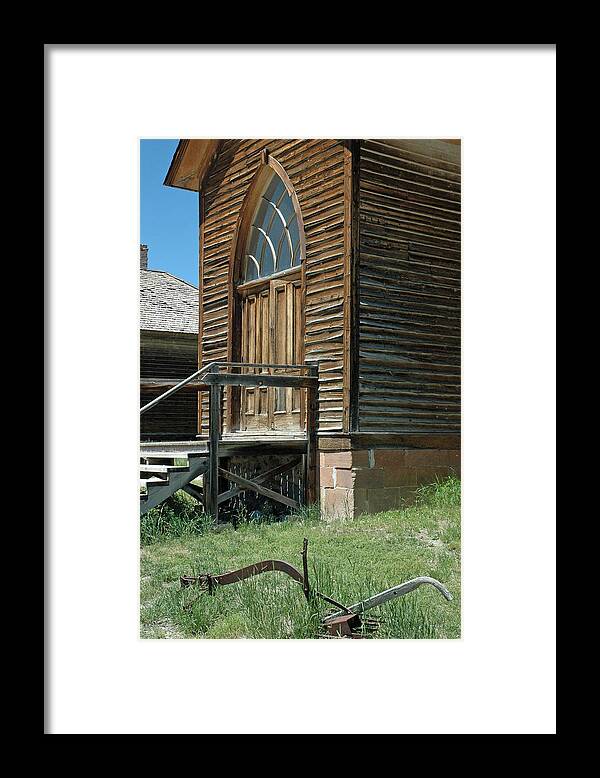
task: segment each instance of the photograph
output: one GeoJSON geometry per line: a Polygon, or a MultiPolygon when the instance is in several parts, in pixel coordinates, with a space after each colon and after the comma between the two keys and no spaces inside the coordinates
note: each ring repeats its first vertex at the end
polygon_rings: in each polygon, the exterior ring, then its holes
{"type": "Polygon", "coordinates": [[[129,735],[400,735],[556,734],[556,44],[44,44],[45,362],[45,733],[129,735]]]}
{"type": "Polygon", "coordinates": [[[461,637],[461,138],[262,139],[144,138],[140,140],[139,344],[140,348],[140,637],[146,639],[455,639],[461,637]]]}

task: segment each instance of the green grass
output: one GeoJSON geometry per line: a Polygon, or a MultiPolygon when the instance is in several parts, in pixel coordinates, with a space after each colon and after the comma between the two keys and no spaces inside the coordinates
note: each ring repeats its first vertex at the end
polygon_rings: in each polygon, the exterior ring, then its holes
{"type": "Polygon", "coordinates": [[[180,490],[156,508],[149,511],[141,516],[140,529],[140,535],[142,546],[175,538],[179,539],[197,537],[211,530],[213,526],[212,522],[201,510],[197,500],[180,490]]]}
{"type": "Polygon", "coordinates": [[[349,605],[419,574],[438,578],[451,592],[455,600],[448,602],[427,585],[367,613],[381,620],[380,629],[367,635],[373,638],[460,638],[460,481],[453,477],[419,490],[416,503],[399,510],[328,523],[321,520],[314,509],[282,521],[240,522],[235,530],[230,526],[214,530],[191,498],[182,492],[142,518],[141,579],[141,636],[145,638],[314,638],[320,636],[320,619],[331,607],[317,597],[307,604],[300,586],[283,573],[266,573],[236,584],[216,588],[214,596],[192,588],[180,589],[179,575],[205,572],[220,573],[267,558],[282,559],[301,569],[302,538],[309,538],[308,558],[311,585],[339,602],[349,605]]]}

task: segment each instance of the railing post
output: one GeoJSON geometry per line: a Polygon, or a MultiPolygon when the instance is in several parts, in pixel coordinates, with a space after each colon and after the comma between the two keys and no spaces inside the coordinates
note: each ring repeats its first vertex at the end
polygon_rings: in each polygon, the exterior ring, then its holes
{"type": "MultiPolygon", "coordinates": [[[[211,383],[209,391],[209,465],[207,473],[207,487],[205,491],[206,512],[211,515],[216,523],[218,519],[218,487],[219,477],[218,473],[219,461],[219,455],[218,450],[219,446],[221,414],[221,384],[211,383]]],[[[209,372],[218,374],[219,368],[216,364],[209,372]]]]}
{"type": "Polygon", "coordinates": [[[308,372],[309,376],[317,379],[314,387],[310,387],[307,392],[306,432],[307,438],[305,464],[305,477],[306,503],[309,505],[317,502],[317,419],[318,415],[317,410],[318,388],[318,364],[310,364],[308,372]]]}

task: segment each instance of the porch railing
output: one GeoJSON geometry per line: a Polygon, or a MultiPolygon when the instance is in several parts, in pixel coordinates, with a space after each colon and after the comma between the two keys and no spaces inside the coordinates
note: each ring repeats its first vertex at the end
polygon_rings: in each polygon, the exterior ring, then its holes
{"type": "Polygon", "coordinates": [[[140,409],[141,415],[185,387],[209,391],[209,440],[207,482],[205,490],[205,510],[214,516],[218,516],[219,446],[221,439],[222,394],[224,386],[243,387],[270,387],[300,389],[306,390],[306,447],[304,460],[306,497],[306,502],[310,504],[316,500],[316,447],[318,364],[287,365],[266,363],[212,362],[176,384],[140,409]],[[273,375],[272,371],[288,373],[283,375],[273,375]],[[289,375],[290,370],[304,375],[289,375]]]}
{"type": "MultiPolygon", "coordinates": [[[[145,413],[166,399],[179,391],[193,382],[200,383],[200,379],[210,371],[214,366],[220,364],[216,362],[212,362],[192,374],[178,383],[174,385],[162,394],[140,408],[140,415],[145,413]]],[[[166,380],[165,381],[153,382],[152,387],[171,385],[173,382],[166,380]]]]}

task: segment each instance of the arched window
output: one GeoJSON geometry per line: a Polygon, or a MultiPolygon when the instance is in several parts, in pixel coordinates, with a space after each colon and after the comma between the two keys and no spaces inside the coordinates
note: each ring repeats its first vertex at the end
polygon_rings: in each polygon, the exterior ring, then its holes
{"type": "Polygon", "coordinates": [[[300,234],[297,216],[292,199],[283,181],[273,170],[255,207],[243,254],[241,279],[243,283],[267,277],[293,267],[299,266],[302,260],[300,234]]]}

